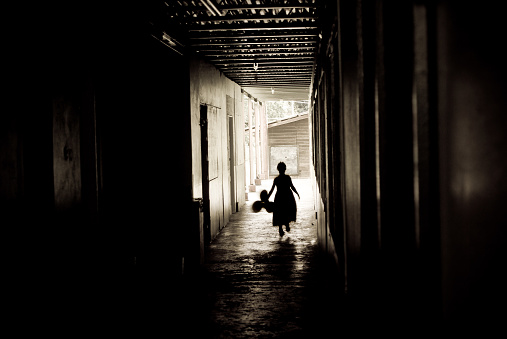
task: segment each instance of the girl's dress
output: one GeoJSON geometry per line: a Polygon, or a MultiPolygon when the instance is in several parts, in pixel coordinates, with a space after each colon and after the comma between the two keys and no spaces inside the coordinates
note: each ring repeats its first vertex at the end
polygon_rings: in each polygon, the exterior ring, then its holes
{"type": "Polygon", "coordinates": [[[276,186],[277,190],[274,200],[273,221],[273,225],[276,226],[289,225],[289,223],[296,220],[297,211],[297,207],[296,203],[291,187],[293,187],[292,181],[290,176],[284,174],[280,175],[274,179],[274,185],[276,186]]]}

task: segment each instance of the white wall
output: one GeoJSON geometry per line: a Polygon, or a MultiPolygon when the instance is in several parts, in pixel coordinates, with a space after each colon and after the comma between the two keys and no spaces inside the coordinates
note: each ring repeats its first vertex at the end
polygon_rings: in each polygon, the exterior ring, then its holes
{"type": "Polygon", "coordinates": [[[208,136],[209,148],[208,152],[210,163],[210,170],[210,202],[211,234],[212,238],[228,223],[230,215],[234,212],[232,206],[237,204],[240,208],[245,203],[244,190],[244,120],[241,102],[242,98],[240,86],[227,78],[213,66],[201,60],[193,59],[190,63],[191,128],[192,140],[192,182],[194,198],[202,198],[201,134],[200,117],[200,105],[208,105],[208,122],[211,129],[208,136]],[[227,111],[232,112],[234,127],[234,168],[230,168],[228,152],[229,143],[228,116],[227,111]],[[234,171],[235,193],[235,201],[231,202],[231,170],[234,171]],[[234,107],[227,109],[227,96],[231,97],[234,107]]]}

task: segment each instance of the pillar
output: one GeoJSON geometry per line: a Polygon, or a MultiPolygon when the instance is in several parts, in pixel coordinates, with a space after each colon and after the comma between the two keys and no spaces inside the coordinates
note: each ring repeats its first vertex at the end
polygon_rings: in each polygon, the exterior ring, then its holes
{"type": "Polygon", "coordinates": [[[257,185],[261,185],[261,168],[262,170],[261,163],[261,130],[260,125],[261,127],[260,106],[260,102],[256,101],[255,104],[255,146],[256,167],[256,171],[255,184],[257,185]]]}
{"type": "Polygon", "coordinates": [[[254,155],[255,157],[254,152],[252,148],[252,145],[254,145],[253,122],[252,113],[253,115],[252,109],[252,105],[253,103],[249,97],[248,100],[248,110],[247,108],[249,127],[249,154],[250,176],[249,191],[251,192],[255,192],[256,188],[254,184],[255,176],[254,155]]]}
{"type": "Polygon", "coordinates": [[[267,121],[266,110],[266,106],[263,104],[261,107],[261,125],[260,129],[261,133],[261,161],[262,165],[261,174],[261,179],[269,179],[269,155],[268,134],[267,121]]]}

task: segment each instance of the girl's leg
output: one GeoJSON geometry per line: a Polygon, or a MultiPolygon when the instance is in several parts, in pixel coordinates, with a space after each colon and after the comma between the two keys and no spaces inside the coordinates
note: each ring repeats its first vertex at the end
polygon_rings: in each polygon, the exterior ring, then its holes
{"type": "Polygon", "coordinates": [[[283,228],[282,230],[282,225],[279,225],[279,233],[281,237],[284,233],[283,228]]]}
{"type": "Polygon", "coordinates": [[[286,231],[289,232],[290,232],[290,226],[288,223],[286,226],[286,231]]]}

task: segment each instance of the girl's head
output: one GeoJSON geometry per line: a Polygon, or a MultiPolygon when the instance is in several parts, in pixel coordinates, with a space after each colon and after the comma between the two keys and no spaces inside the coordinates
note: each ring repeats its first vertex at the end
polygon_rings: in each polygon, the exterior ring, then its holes
{"type": "Polygon", "coordinates": [[[279,162],[277,166],[277,170],[281,173],[279,174],[284,174],[286,170],[286,164],[283,162],[279,162]]]}

